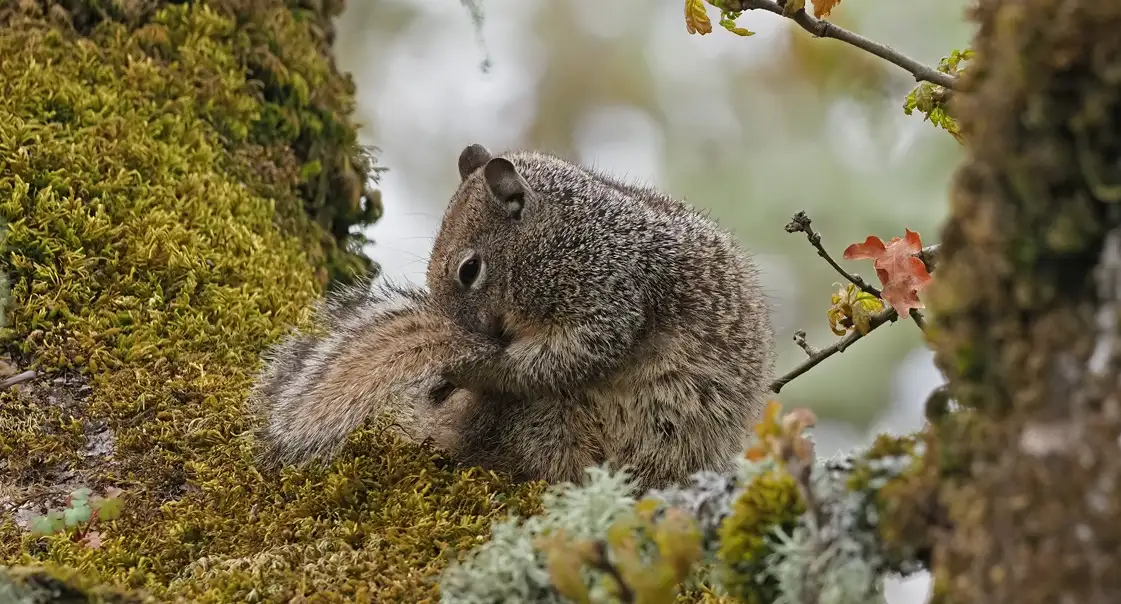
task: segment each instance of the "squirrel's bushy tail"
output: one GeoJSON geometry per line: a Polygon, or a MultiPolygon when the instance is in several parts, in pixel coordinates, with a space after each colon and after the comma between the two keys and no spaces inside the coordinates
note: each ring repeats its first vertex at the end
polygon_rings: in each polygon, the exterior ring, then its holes
{"type": "Polygon", "coordinates": [[[254,435],[262,446],[257,460],[264,466],[273,467],[329,458],[341,448],[350,433],[376,412],[386,412],[407,423],[415,423],[416,404],[427,397],[439,379],[436,371],[423,371],[428,362],[419,355],[406,354],[424,347],[423,310],[428,297],[424,289],[382,281],[367,282],[332,292],[317,306],[313,331],[291,333],[263,354],[264,364],[249,395],[250,408],[260,421],[254,435]],[[421,365],[402,372],[401,362],[421,365]]]}

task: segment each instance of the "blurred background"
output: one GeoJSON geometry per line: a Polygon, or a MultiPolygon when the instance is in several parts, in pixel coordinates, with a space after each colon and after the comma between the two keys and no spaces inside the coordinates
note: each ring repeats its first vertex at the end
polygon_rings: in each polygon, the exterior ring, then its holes
{"type": "MultiPolygon", "coordinates": [[[[796,211],[805,209],[830,252],[843,266],[877,283],[870,261],[846,262],[839,257],[846,246],[875,234],[885,241],[909,228],[921,234],[925,245],[937,242],[951,176],[963,152],[949,134],[902,112],[902,103],[915,81],[903,70],[835,40],[816,39],[791,22],[762,11],[745,12],[738,24],[757,33],[743,38],[719,28],[717,10],[709,8],[715,31],[705,36],[687,34],[682,0],[478,0],[484,19],[478,24],[468,6],[454,0],[352,0],[338,25],[337,57],[357,83],[362,142],[378,146],[385,215],[367,234],[375,241],[368,251],[389,277],[422,283],[427,256],[446,202],[457,184],[456,159],[464,146],[478,141],[494,151],[517,147],[537,147],[633,180],[648,182],[709,211],[756,255],[772,300],[779,347],[778,372],[783,373],[806,357],[790,338],[800,328],[816,348],[834,342],[825,314],[840,278],[820,259],[802,234],[788,234],[782,229],[796,211]]],[[[779,397],[785,408],[806,406],[821,419],[813,434],[821,456],[868,443],[878,432],[907,432],[921,426],[923,400],[942,380],[912,321],[887,326],[788,385],[779,397]]],[[[965,2],[909,3],[886,0],[845,0],[828,19],[929,64],[968,44],[972,31],[964,19],[965,2]]],[[[929,584],[927,577],[888,582],[888,600],[894,604],[924,602],[929,584]]]]}

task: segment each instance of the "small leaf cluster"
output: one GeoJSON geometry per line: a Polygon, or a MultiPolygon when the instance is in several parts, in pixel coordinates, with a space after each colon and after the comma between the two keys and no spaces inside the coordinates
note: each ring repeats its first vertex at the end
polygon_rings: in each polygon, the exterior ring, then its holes
{"type": "Polygon", "coordinates": [[[712,32],[713,28],[705,6],[705,2],[720,9],[719,24],[728,31],[740,36],[751,36],[756,33],[737,25],[736,21],[741,15],[743,11],[725,9],[719,0],[685,0],[685,22],[688,33],[704,35],[712,32]]]}
{"type": "MultiPolygon", "coordinates": [[[[752,36],[756,33],[738,25],[737,21],[744,11],[727,9],[721,0],[685,0],[685,22],[688,33],[704,35],[712,32],[712,24],[705,7],[706,3],[720,9],[719,23],[725,30],[740,36],[752,36]]],[[[812,0],[814,17],[821,18],[828,16],[835,7],[839,4],[841,0],[812,0]]],[[[782,6],[784,16],[793,18],[797,13],[805,10],[806,0],[787,0],[782,6]]]]}
{"type": "MultiPolygon", "coordinates": [[[[923,81],[919,83],[906,97],[903,107],[905,114],[910,115],[917,110],[924,115],[924,121],[929,121],[936,126],[945,130],[960,143],[963,141],[959,127],[955,119],[951,115],[947,106],[949,91],[932,83],[923,81]]],[[[975,54],[973,50],[955,50],[948,56],[941,59],[937,67],[937,71],[959,77],[965,70],[960,64],[973,58],[975,54]]]]}
{"type": "Polygon", "coordinates": [[[837,292],[831,295],[831,305],[827,312],[827,316],[831,331],[836,335],[841,336],[845,335],[854,329],[865,335],[870,331],[870,322],[872,317],[884,309],[884,301],[880,298],[859,288],[854,284],[850,283],[844,286],[834,284],[839,288],[837,292]]]}
{"type": "Polygon", "coordinates": [[[95,549],[100,546],[100,533],[95,530],[99,523],[114,520],[120,516],[124,500],[122,491],[114,487],[107,489],[106,496],[91,495],[91,489],[83,487],[71,492],[67,497],[66,506],[61,509],[50,510],[44,515],[33,517],[30,522],[31,535],[42,536],[63,533],[71,529],[77,529],[74,533],[82,542],[95,549]]]}
{"type": "Polygon", "coordinates": [[[813,451],[812,442],[804,434],[804,430],[813,425],[816,419],[812,412],[803,408],[796,409],[784,415],[781,412],[781,404],[775,400],[771,400],[766,405],[761,419],[754,428],[756,438],[754,442],[745,452],[745,457],[752,461],[763,461],[770,457],[782,462],[793,460],[809,463],[813,462],[813,451]]]}

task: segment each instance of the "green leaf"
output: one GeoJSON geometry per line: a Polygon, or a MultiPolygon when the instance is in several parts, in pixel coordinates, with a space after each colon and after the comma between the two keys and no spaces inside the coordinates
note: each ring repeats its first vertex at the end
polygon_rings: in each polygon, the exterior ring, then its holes
{"type": "Polygon", "coordinates": [[[739,36],[750,36],[755,35],[755,33],[745,28],[737,26],[735,21],[741,13],[738,12],[727,12],[721,14],[720,25],[727,30],[739,36]]]}
{"type": "Polygon", "coordinates": [[[83,487],[70,492],[70,502],[83,502],[87,501],[91,493],[91,488],[83,487]]]}
{"type": "Polygon", "coordinates": [[[884,306],[883,300],[866,292],[860,291],[856,296],[855,302],[852,306],[852,321],[854,326],[861,334],[866,335],[870,330],[870,321],[872,316],[883,310],[884,306]]]}
{"type": "Polygon", "coordinates": [[[47,515],[34,517],[30,523],[30,531],[33,536],[43,536],[52,534],[56,532],[55,522],[47,515]]]}
{"type": "Polygon", "coordinates": [[[82,501],[80,505],[76,505],[64,511],[65,523],[66,527],[73,527],[83,522],[88,522],[91,514],[90,508],[82,501]]]}
{"type": "Polygon", "coordinates": [[[110,497],[100,501],[98,505],[98,516],[99,520],[109,521],[119,517],[123,508],[123,498],[119,497],[110,497]]]}

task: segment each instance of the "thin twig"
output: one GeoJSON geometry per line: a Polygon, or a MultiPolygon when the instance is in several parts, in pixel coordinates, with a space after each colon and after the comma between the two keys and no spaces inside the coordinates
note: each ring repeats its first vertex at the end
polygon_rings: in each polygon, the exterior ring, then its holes
{"type": "Polygon", "coordinates": [[[842,276],[862,290],[878,298],[882,297],[879,289],[867,283],[858,275],[849,273],[838,264],[825,249],[822,243],[820,234],[814,231],[811,226],[811,220],[804,211],[799,211],[793,217],[790,223],[785,226],[785,230],[789,233],[804,232],[808,240],[822,258],[842,276]]]}
{"type": "Polygon", "coordinates": [[[925,333],[927,324],[924,315],[917,309],[913,308],[909,310],[909,315],[915,323],[918,328],[925,333]]]}
{"type": "MultiPolygon", "coordinates": [[[[860,331],[855,330],[828,347],[822,349],[779,379],[772,382],[770,388],[776,395],[789,382],[805,373],[832,355],[843,351],[850,345],[865,336],[860,331]]],[[[870,318],[868,334],[884,323],[896,321],[899,317],[895,310],[890,307],[870,318]]]]}
{"type": "Polygon", "coordinates": [[[594,544],[594,550],[595,554],[590,562],[590,565],[611,576],[619,586],[619,600],[625,604],[633,603],[635,599],[635,594],[631,587],[627,584],[618,568],[608,560],[607,544],[601,540],[597,540],[594,544]]]}
{"type": "MultiPolygon", "coordinates": [[[[790,17],[794,22],[813,35],[822,38],[831,38],[842,41],[896,65],[911,73],[917,81],[927,81],[948,89],[955,89],[957,85],[957,78],[919,62],[888,46],[874,41],[824,20],[815,18],[804,10],[800,10],[790,17]]],[[[746,10],[764,10],[782,16],[784,2],[773,0],[724,0],[720,5],[727,10],[741,11],[746,10]]]]}
{"type": "Polygon", "coordinates": [[[794,332],[793,341],[803,350],[808,357],[813,357],[818,351],[807,342],[806,337],[807,333],[803,330],[798,330],[794,332]]]}
{"type": "MultiPolygon", "coordinates": [[[[818,364],[834,354],[842,352],[850,345],[865,335],[855,330],[827,348],[815,350],[806,342],[804,329],[795,332],[794,341],[809,355],[808,359],[780,378],[772,382],[771,389],[776,395],[789,382],[805,373],[818,364]]],[[[928,272],[933,272],[941,250],[941,244],[935,244],[924,248],[917,255],[926,265],[928,272]]],[[[870,318],[868,333],[885,323],[897,321],[899,317],[895,310],[890,307],[870,318]]],[[[926,332],[926,318],[916,309],[910,309],[910,316],[922,331],[926,332]]],[[[786,228],[788,232],[793,232],[790,225],[801,224],[800,217],[804,217],[804,227],[808,229],[809,219],[800,211],[786,228]]]]}
{"type": "Polygon", "coordinates": [[[34,370],[28,370],[6,379],[0,382],[0,391],[20,383],[32,380],[39,374],[34,370]]]}

